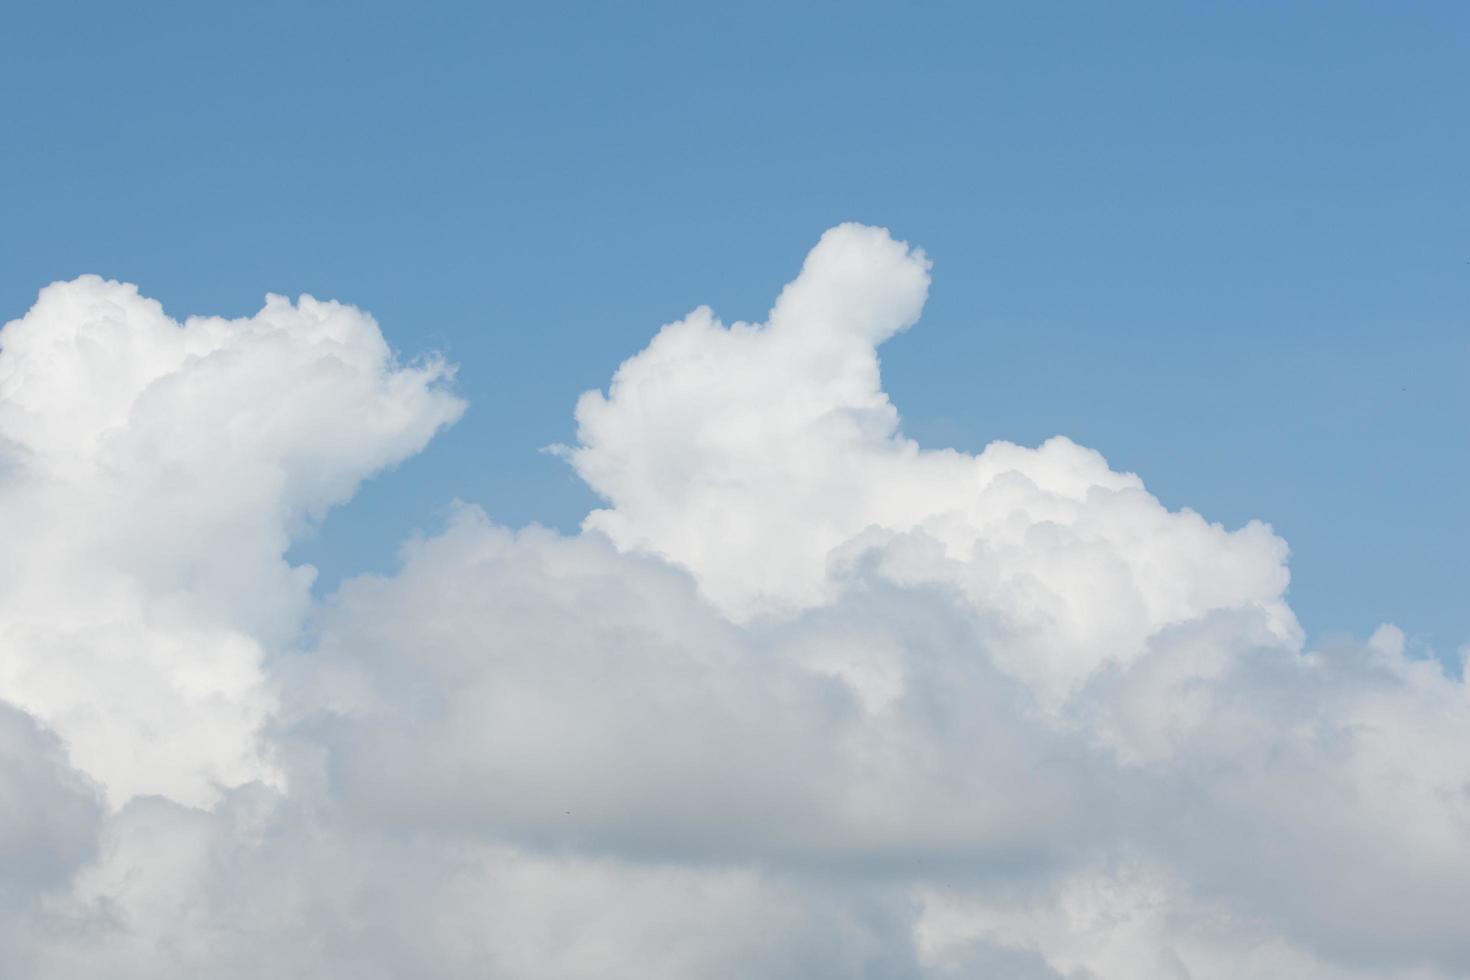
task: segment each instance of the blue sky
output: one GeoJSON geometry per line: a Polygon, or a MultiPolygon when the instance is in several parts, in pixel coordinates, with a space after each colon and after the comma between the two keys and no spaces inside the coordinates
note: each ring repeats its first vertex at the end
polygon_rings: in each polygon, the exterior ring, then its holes
{"type": "Polygon", "coordinates": [[[444,6],[429,13],[377,5],[158,5],[29,5],[9,12],[0,45],[0,318],[20,316],[43,284],[89,271],[138,283],[173,313],[253,313],[266,291],[338,298],[370,310],[405,354],[439,348],[457,363],[470,413],[419,457],[370,485],[295,554],[322,568],[324,588],[357,570],[389,568],[404,536],[437,525],[450,498],[480,502],[500,521],[573,527],[593,501],[567,467],[537,450],[572,437],[572,404],[665,323],[706,302],[726,319],[759,318],[824,228],[848,219],[886,226],[933,256],[935,285],[921,325],[883,348],[887,388],[919,441],[976,450],[995,437],[1031,444],[1061,432],[1137,472],[1162,500],[1234,526],[1256,516],[1272,523],[1294,547],[1292,604],[1311,633],[1397,622],[1415,645],[1447,655],[1470,638],[1464,490],[1470,477],[1470,189],[1470,10],[1459,4],[808,5],[444,6]]]}

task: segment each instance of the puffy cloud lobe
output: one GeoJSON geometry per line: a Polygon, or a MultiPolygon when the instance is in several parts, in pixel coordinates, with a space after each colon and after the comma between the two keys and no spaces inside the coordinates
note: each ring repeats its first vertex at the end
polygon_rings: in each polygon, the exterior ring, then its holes
{"type": "Polygon", "coordinates": [[[292,568],[281,559],[293,533],[352,493],[361,479],[410,455],[461,411],[461,403],[443,389],[448,369],[436,361],[398,366],[371,317],[341,304],[271,297],[256,316],[240,320],[193,318],[179,325],[132,286],[86,277],[44,289],[30,313],[0,330],[0,522],[7,528],[7,545],[0,557],[0,692],[53,725],[68,741],[74,762],[103,783],[115,804],[139,793],[160,792],[188,802],[207,802],[216,787],[270,775],[254,741],[274,699],[261,659],[292,636],[309,605],[310,568],[292,568]]]}
{"type": "Polygon", "coordinates": [[[315,745],[328,749],[332,795],[356,814],[408,827],[489,828],[527,845],[583,847],[660,860],[761,861],[846,871],[938,864],[977,871],[1027,860],[1042,864],[1085,846],[1115,804],[1107,756],[1054,733],[1032,716],[1024,692],[974,653],[963,615],[938,595],[877,594],[834,613],[761,630],[735,628],[700,600],[686,578],[660,562],[620,555],[598,536],[565,539],[540,528],[511,533],[466,510],[442,536],[412,549],[402,572],[392,580],[364,579],[346,586],[323,616],[320,647],[310,655],[324,690],[308,699],[333,707],[310,727],[315,745]],[[894,692],[864,688],[887,671],[893,671],[894,692]]]}
{"type": "Polygon", "coordinates": [[[1434,663],[1411,660],[1392,626],[1363,643],[1305,651],[1285,597],[1285,545],[1261,523],[1231,531],[1159,505],[1137,478],[1061,437],[1032,449],[997,442],[978,455],[924,450],[905,438],[880,383],[876,345],[917,320],[928,285],[928,260],[880,230],[847,225],[826,234],[763,324],[722,326],[707,309],[669,326],[578,407],[573,466],[607,501],[578,535],[501,527],[466,505],[439,535],[407,544],[398,574],[359,578],[309,612],[303,579],[279,558],[290,535],[371,472],[410,453],[458,411],[440,365],[397,366],[369,319],[345,306],[273,300],[250,321],[173,324],[128,288],[88,280],[49,293],[0,338],[0,430],[9,442],[3,506],[31,518],[0,598],[0,624],[49,656],[11,657],[6,670],[30,676],[31,704],[111,790],[166,782],[169,798],[138,797],[106,814],[34,718],[0,716],[23,764],[0,772],[41,802],[0,828],[0,842],[36,840],[38,812],[74,813],[34,873],[6,913],[0,967],[23,976],[680,977],[1470,977],[1470,946],[1459,918],[1470,888],[1466,686],[1434,663]],[[74,671],[106,664],[105,653],[173,692],[159,723],[192,739],[183,757],[95,760],[87,732],[130,733],[152,684],[81,683],[74,671]],[[97,623],[80,635],[61,612],[69,601],[97,623]],[[216,562],[220,548],[239,548],[245,564],[216,562]]]}
{"type": "Polygon", "coordinates": [[[1144,491],[1137,476],[1112,472],[1100,455],[1059,437],[1034,450],[998,441],[978,455],[924,450],[902,436],[896,411],[881,388],[875,345],[916,320],[928,288],[928,259],[877,229],[845,224],[825,234],[763,324],[722,326],[706,308],[662,329],[647,349],[620,365],[607,395],[590,391],[577,405],[579,445],[565,451],[581,476],[611,504],[589,515],[585,527],[607,534],[620,548],[657,554],[687,569],[717,607],[740,622],[831,602],[847,566],[871,548],[885,576],[911,585],[925,582],[957,589],[1006,632],[1005,668],[1028,680],[1049,703],[1063,698],[1102,664],[1128,661],[1159,628],[1219,609],[1261,609],[1283,640],[1298,642],[1298,628],[1282,597],[1288,581],[1285,545],[1258,522],[1230,533],[1190,512],[1170,513],[1144,491]]]}

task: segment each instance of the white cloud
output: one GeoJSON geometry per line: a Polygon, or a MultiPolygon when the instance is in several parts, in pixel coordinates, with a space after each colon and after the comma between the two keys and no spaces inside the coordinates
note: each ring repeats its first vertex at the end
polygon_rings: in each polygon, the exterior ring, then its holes
{"type": "Polygon", "coordinates": [[[0,432],[8,441],[0,514],[23,529],[0,565],[3,692],[66,739],[76,765],[107,786],[110,812],[36,719],[0,710],[0,782],[34,802],[0,819],[0,855],[43,854],[3,914],[7,972],[36,977],[947,977],[1470,977],[1462,910],[1470,896],[1470,700],[1463,682],[1406,655],[1401,632],[1385,625],[1369,641],[1306,651],[1286,601],[1286,546],[1262,523],[1231,531],[1164,506],[1098,454],[1059,437],[1034,450],[998,442],[978,455],[923,450],[906,438],[879,381],[876,345],[916,321],[928,286],[928,260],[879,230],[846,225],[826,234],[763,325],[721,326],[706,309],[668,327],[580,405],[572,465],[607,501],[579,535],[503,527],[466,505],[437,536],[407,544],[399,573],[358,578],[312,610],[305,575],[281,560],[290,536],[373,472],[410,454],[459,411],[440,365],[398,366],[369,318],[345,306],[275,300],[251,320],[171,322],[129,288],[88,279],[54,288],[0,336],[0,432]]]}
{"type": "Polygon", "coordinates": [[[29,313],[0,331],[0,523],[7,531],[0,558],[0,692],[62,733],[78,766],[102,782],[116,804],[138,793],[161,792],[189,802],[208,802],[216,786],[270,775],[254,739],[274,700],[262,657],[291,638],[308,606],[311,568],[291,568],[281,559],[293,532],[352,494],[360,480],[416,451],[462,408],[441,386],[448,370],[439,362],[398,366],[371,318],[353,308],[303,297],[298,305],[274,296],[255,317],[235,321],[195,318],[178,325],[132,286],[87,277],[45,288],[29,313]]]}
{"type": "Polygon", "coordinates": [[[704,594],[737,622],[821,605],[837,595],[846,568],[865,559],[879,563],[881,576],[903,584],[933,583],[957,590],[1007,634],[1004,668],[1032,684],[1049,702],[1063,697],[1100,665],[1135,658],[1158,628],[1221,609],[1262,609],[1283,641],[1298,642],[1298,629],[1284,600],[1286,546],[1259,522],[1230,533],[1190,512],[1168,513],[1132,474],[1112,472],[1099,454],[1059,437],[1034,450],[999,441],[979,455],[922,449],[900,433],[898,414],[881,388],[875,345],[916,320],[928,288],[928,259],[877,229],[845,224],[826,233],[763,324],[721,325],[706,308],[662,329],[649,347],[620,366],[607,395],[589,391],[577,405],[580,445],[565,451],[579,473],[611,505],[588,516],[586,528],[606,533],[619,547],[660,555],[691,571],[704,594]]]}

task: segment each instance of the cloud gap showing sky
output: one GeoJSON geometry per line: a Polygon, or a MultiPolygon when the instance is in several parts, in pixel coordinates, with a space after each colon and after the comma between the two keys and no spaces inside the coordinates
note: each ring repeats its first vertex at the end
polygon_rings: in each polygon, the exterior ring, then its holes
{"type": "Polygon", "coordinates": [[[366,479],[408,460],[466,410],[443,359],[398,357],[370,315],[345,304],[272,296],[254,317],[172,319],[135,287],[88,276],[46,287],[0,334],[0,744],[0,974],[30,977],[706,977],[1333,978],[1469,976],[1470,696],[1462,677],[1406,652],[1403,633],[1387,623],[1366,640],[1308,647],[1288,601],[1288,545],[1263,521],[1231,529],[1159,503],[1141,479],[1061,435],[1033,448],[996,441],[977,454],[918,446],[882,387],[878,346],[918,322],[931,284],[929,258],[883,229],[847,223],[825,232],[762,323],[723,323],[705,306],[668,325],[575,406],[576,442],[554,448],[602,501],[576,534],[501,525],[476,505],[459,502],[442,530],[404,543],[397,571],[353,578],[322,600],[287,549],[366,479]]]}

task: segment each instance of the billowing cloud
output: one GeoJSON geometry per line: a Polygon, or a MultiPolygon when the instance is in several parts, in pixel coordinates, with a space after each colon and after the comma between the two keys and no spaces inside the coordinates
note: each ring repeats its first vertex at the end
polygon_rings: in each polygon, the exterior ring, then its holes
{"type": "Polygon", "coordinates": [[[17,870],[1,911],[5,972],[38,977],[924,977],[1470,977],[1464,914],[1470,887],[1470,694],[1436,663],[1411,659],[1392,626],[1365,642],[1307,650],[1286,599],[1286,546],[1264,523],[1231,530],[1162,506],[1136,477],[1062,437],[1032,449],[998,442],[977,455],[923,449],[907,438],[880,382],[877,346],[918,319],[929,284],[928,259],[881,230],[849,225],[828,231],[763,323],[723,325],[706,308],[668,326],[577,407],[578,443],[561,451],[605,503],[576,535],[504,526],[465,504],[438,535],[407,543],[395,575],[359,577],[313,606],[306,571],[282,560],[290,538],[374,472],[411,454],[460,411],[441,363],[398,364],[369,317],[346,306],[272,298],[256,318],[173,322],[129,287],[88,279],[47,288],[33,311],[0,332],[1,516],[21,529],[0,565],[0,697],[0,783],[17,804],[0,819],[0,856],[17,870]]]}
{"type": "Polygon", "coordinates": [[[783,291],[765,324],[723,326],[706,308],[662,329],[649,347],[619,367],[607,395],[590,391],[577,405],[580,445],[566,451],[579,473],[611,505],[588,516],[586,528],[604,533],[623,549],[655,553],[690,571],[707,597],[737,622],[830,603],[854,564],[876,561],[880,577],[905,584],[936,584],[954,590],[1005,633],[1004,666],[1050,699],[1063,696],[1103,664],[1131,661],[1159,629],[1220,609],[1259,610],[1282,639],[1295,643],[1298,631],[1284,599],[1286,546],[1258,522],[1231,534],[1190,512],[1169,513],[1132,474],[1112,472],[1099,454],[1059,437],[1034,450],[997,442],[978,455],[923,449],[900,433],[898,414],[881,388],[876,344],[916,321],[927,291],[929,260],[877,229],[845,224],[828,232],[807,259],[800,276],[783,291]]]}
{"type": "Polygon", "coordinates": [[[115,803],[139,793],[163,793],[189,803],[207,803],[219,786],[275,777],[255,738],[275,699],[262,659],[292,638],[309,604],[311,569],[290,567],[281,559],[292,534],[353,493],[359,481],[421,449],[436,429],[457,417],[462,404],[443,389],[448,370],[438,361],[400,367],[370,317],[342,304],[271,297],[256,316],[239,321],[195,317],[179,325],[131,286],[86,277],[44,289],[30,313],[0,331],[0,520],[7,537],[0,555],[0,693],[54,727],[67,740],[74,763],[102,783],[115,803]]]}

